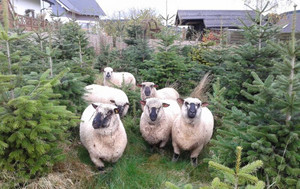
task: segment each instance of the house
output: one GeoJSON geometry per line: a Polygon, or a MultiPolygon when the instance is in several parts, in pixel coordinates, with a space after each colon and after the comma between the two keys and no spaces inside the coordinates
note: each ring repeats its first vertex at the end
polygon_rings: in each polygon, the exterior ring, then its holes
{"type": "Polygon", "coordinates": [[[251,22],[248,16],[255,17],[255,11],[241,10],[178,10],[175,21],[175,25],[177,26],[181,26],[186,25],[193,28],[194,30],[199,31],[204,31],[204,29],[212,29],[219,30],[220,28],[237,29],[243,26],[243,25],[240,20],[244,20],[243,21],[247,26],[251,25],[251,22]]]}
{"type": "MultiPolygon", "coordinates": [[[[96,1],[97,0],[7,0],[9,4],[9,9],[12,15],[16,14],[18,18],[21,25],[32,24],[36,18],[42,18],[43,20],[50,21],[51,19],[51,15],[55,15],[59,17],[64,21],[71,19],[75,20],[84,27],[88,27],[91,23],[99,19],[100,16],[105,16],[105,13],[96,1]]],[[[27,26],[25,28],[30,30],[27,26]]]]}
{"type": "MultiPolygon", "coordinates": [[[[294,11],[288,11],[290,12],[286,12],[279,15],[279,21],[275,24],[280,27],[280,32],[279,39],[285,41],[290,39],[291,37],[292,30],[293,14],[294,11]]],[[[297,10],[296,13],[296,29],[295,27],[296,37],[298,39],[300,39],[300,10],[297,10]]]]}

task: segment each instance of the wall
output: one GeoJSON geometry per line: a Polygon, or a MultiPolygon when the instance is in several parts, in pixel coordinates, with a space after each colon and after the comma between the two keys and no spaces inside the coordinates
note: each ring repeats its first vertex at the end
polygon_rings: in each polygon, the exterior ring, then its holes
{"type": "Polygon", "coordinates": [[[25,15],[25,10],[28,9],[33,9],[35,14],[35,18],[39,13],[40,15],[40,10],[43,8],[47,8],[51,5],[50,4],[41,0],[13,0],[11,1],[14,7],[14,9],[16,13],[21,15],[25,15]]]}

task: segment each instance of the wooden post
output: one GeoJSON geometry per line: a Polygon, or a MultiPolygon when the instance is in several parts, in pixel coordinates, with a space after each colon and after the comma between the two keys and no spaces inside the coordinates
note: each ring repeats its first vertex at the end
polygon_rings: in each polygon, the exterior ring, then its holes
{"type": "Polygon", "coordinates": [[[33,31],[33,17],[30,17],[31,25],[31,31],[33,31]]]}

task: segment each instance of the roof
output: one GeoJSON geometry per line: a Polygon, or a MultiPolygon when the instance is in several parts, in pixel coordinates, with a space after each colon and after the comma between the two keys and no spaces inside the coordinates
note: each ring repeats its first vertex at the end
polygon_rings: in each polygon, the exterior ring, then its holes
{"type": "Polygon", "coordinates": [[[62,7],[66,10],[70,12],[75,13],[80,15],[93,16],[104,16],[106,15],[102,9],[99,5],[95,0],[51,0],[52,2],[55,1],[62,7]]]}
{"type": "Polygon", "coordinates": [[[178,10],[176,17],[175,24],[176,25],[186,25],[188,22],[192,22],[198,20],[203,20],[206,28],[223,27],[236,27],[243,26],[239,19],[243,20],[244,23],[248,26],[252,24],[248,16],[255,17],[255,11],[239,10],[178,10]]]}
{"type": "MultiPolygon", "coordinates": [[[[291,33],[292,31],[292,26],[293,12],[295,11],[291,11],[289,12],[283,13],[280,15],[280,19],[277,23],[276,25],[280,26],[281,28],[281,33],[291,33]]],[[[300,10],[297,10],[296,13],[296,32],[300,32],[300,24],[297,23],[300,23],[300,10]]]]}

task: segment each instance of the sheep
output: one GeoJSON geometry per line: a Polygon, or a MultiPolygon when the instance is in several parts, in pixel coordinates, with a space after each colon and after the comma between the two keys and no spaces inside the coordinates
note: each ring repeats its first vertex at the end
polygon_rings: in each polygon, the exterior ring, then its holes
{"type": "Polygon", "coordinates": [[[150,98],[145,101],[143,100],[139,101],[144,105],[144,110],[141,116],[140,123],[140,131],[143,137],[151,146],[151,150],[154,145],[159,145],[159,148],[163,148],[169,140],[173,124],[173,121],[176,116],[180,114],[180,108],[177,102],[172,100],[161,100],[157,98],[150,98]]]}
{"type": "Polygon", "coordinates": [[[119,109],[119,114],[122,118],[126,115],[129,108],[129,101],[127,96],[122,90],[106,86],[96,85],[97,84],[93,84],[85,87],[86,92],[83,96],[83,98],[86,102],[91,103],[96,103],[94,102],[103,103],[113,104],[116,105],[119,109]]]}
{"type": "Polygon", "coordinates": [[[92,161],[97,167],[101,172],[104,168],[104,164],[103,161],[110,162],[116,162],[122,155],[126,147],[127,143],[127,136],[123,124],[120,119],[118,112],[118,108],[111,104],[94,103],[89,105],[84,111],[81,117],[80,130],[80,140],[84,147],[88,150],[90,157],[92,161]]]}
{"type": "Polygon", "coordinates": [[[198,161],[198,156],[203,148],[210,140],[213,134],[214,120],[213,116],[210,110],[206,107],[209,103],[203,103],[197,98],[193,98],[189,97],[184,100],[180,98],[178,99],[178,103],[182,105],[181,110],[181,114],[174,121],[174,125],[172,129],[172,143],[174,150],[173,158],[172,161],[176,162],[178,159],[180,154],[180,150],[188,150],[192,152],[190,156],[192,165],[197,167],[198,161]]]}
{"type": "Polygon", "coordinates": [[[109,86],[113,87],[115,86],[122,87],[122,85],[123,83],[127,85],[131,85],[130,89],[135,90],[136,84],[136,80],[134,76],[131,73],[127,72],[113,72],[113,69],[110,67],[106,67],[104,70],[104,80],[103,82],[104,86],[109,86]]]}
{"type": "Polygon", "coordinates": [[[137,86],[141,88],[141,99],[144,100],[145,100],[149,98],[153,98],[166,99],[175,100],[175,101],[179,98],[179,94],[175,89],[171,88],[165,88],[158,90],[155,89],[159,86],[151,82],[144,82],[138,85],[137,86]]]}

